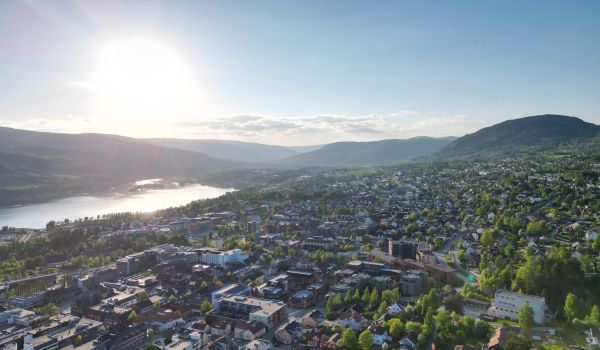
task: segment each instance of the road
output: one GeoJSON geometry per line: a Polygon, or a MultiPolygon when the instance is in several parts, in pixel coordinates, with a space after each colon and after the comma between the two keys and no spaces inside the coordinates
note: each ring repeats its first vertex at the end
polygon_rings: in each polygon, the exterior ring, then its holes
{"type": "Polygon", "coordinates": [[[469,283],[469,276],[471,272],[463,268],[456,257],[455,250],[451,249],[460,241],[460,236],[454,235],[453,237],[445,242],[439,250],[432,252],[436,257],[437,263],[443,266],[451,266],[446,261],[446,255],[448,254],[451,258],[455,266],[450,267],[457,268],[458,274],[465,282],[469,283]]]}

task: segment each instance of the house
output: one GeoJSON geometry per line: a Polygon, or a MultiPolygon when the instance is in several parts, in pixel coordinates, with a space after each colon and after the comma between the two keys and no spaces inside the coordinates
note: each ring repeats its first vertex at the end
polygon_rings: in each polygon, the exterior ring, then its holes
{"type": "Polygon", "coordinates": [[[143,325],[141,324],[152,326],[156,328],[161,332],[170,329],[174,328],[175,326],[183,324],[184,322],[182,313],[178,311],[174,311],[167,309],[155,309],[151,311],[144,314],[140,315],[135,319],[134,324],[139,325],[143,325]]]}
{"type": "Polygon", "coordinates": [[[242,345],[237,349],[242,350],[272,350],[273,346],[271,342],[267,340],[259,339],[251,341],[244,345],[242,345]]]}
{"type": "Polygon", "coordinates": [[[300,323],[296,321],[292,321],[275,331],[275,339],[284,344],[288,345],[292,343],[296,339],[302,337],[302,332],[300,323]]]}
{"type": "Polygon", "coordinates": [[[585,239],[588,241],[595,241],[599,234],[592,230],[588,230],[585,235],[585,239]]]}
{"type": "Polygon", "coordinates": [[[216,321],[212,323],[211,328],[211,334],[216,335],[225,336],[229,336],[232,332],[232,327],[231,322],[228,321],[224,319],[217,319],[216,321]]]}
{"type": "Polygon", "coordinates": [[[371,333],[373,338],[373,344],[380,346],[387,341],[388,343],[392,341],[392,338],[386,328],[380,325],[374,325],[368,328],[371,333]]]}
{"type": "Polygon", "coordinates": [[[400,349],[403,350],[414,350],[416,347],[417,342],[417,338],[416,334],[412,333],[409,333],[403,338],[399,341],[400,349]]]}
{"type": "Polygon", "coordinates": [[[324,321],[325,317],[325,315],[319,310],[313,310],[312,312],[304,316],[301,321],[301,326],[304,328],[312,328],[312,329],[316,328],[324,321]]]}
{"type": "Polygon", "coordinates": [[[506,327],[501,326],[494,329],[489,340],[487,345],[484,345],[485,349],[490,350],[503,350],[504,346],[507,341],[511,336],[509,329],[506,327]]]}
{"type": "Polygon", "coordinates": [[[259,338],[266,333],[266,327],[262,324],[254,322],[240,321],[236,321],[234,328],[234,338],[239,339],[247,340],[251,341],[259,338]]]}
{"type": "Polygon", "coordinates": [[[327,350],[337,350],[341,348],[337,345],[337,343],[341,338],[341,337],[340,333],[336,333],[332,335],[332,336],[325,340],[322,340],[320,345],[320,349],[327,350]]]}
{"type": "Polygon", "coordinates": [[[338,316],[338,319],[333,322],[339,325],[343,328],[349,327],[356,331],[359,331],[365,328],[371,322],[367,319],[360,313],[353,310],[342,311],[338,316]]]}
{"type": "Polygon", "coordinates": [[[319,348],[321,343],[322,339],[325,340],[329,338],[324,335],[323,331],[312,331],[308,333],[305,336],[306,341],[305,346],[309,348],[319,348]]]}
{"type": "Polygon", "coordinates": [[[388,308],[388,313],[391,315],[398,315],[404,310],[405,306],[400,300],[399,300],[394,303],[388,308]]]}

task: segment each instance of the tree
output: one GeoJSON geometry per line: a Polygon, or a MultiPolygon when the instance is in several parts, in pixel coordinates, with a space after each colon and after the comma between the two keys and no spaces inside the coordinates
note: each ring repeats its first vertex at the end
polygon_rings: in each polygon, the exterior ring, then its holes
{"type": "Polygon", "coordinates": [[[60,311],[58,307],[53,303],[49,303],[39,308],[34,308],[34,312],[38,314],[43,315],[53,316],[58,315],[60,311]]]}
{"type": "Polygon", "coordinates": [[[358,350],[358,343],[355,332],[352,328],[346,328],[342,334],[343,347],[346,349],[351,350],[358,350]]]}
{"type": "Polygon", "coordinates": [[[527,338],[523,336],[519,335],[517,335],[510,337],[505,344],[504,348],[506,349],[515,350],[529,350],[533,347],[533,343],[527,338]]]}
{"type": "Polygon", "coordinates": [[[394,318],[388,321],[390,334],[394,340],[399,340],[402,335],[404,334],[405,330],[405,329],[404,325],[400,319],[394,318]]]}
{"type": "Polygon", "coordinates": [[[446,310],[453,311],[459,314],[463,314],[463,301],[462,296],[458,293],[452,293],[447,296],[445,301],[444,304],[446,310]]]}
{"type": "Polygon", "coordinates": [[[340,294],[335,294],[334,296],[330,296],[327,301],[326,306],[326,310],[329,312],[335,311],[342,307],[343,303],[342,298],[340,294]]]}
{"type": "Polygon", "coordinates": [[[133,322],[138,316],[135,310],[132,310],[128,316],[128,321],[133,322]]]}
{"type": "Polygon", "coordinates": [[[369,298],[370,306],[372,309],[376,307],[379,301],[379,294],[376,288],[373,288],[369,298]]]}
{"type": "Polygon", "coordinates": [[[573,294],[569,293],[566,297],[563,311],[565,319],[569,322],[572,322],[576,317],[577,319],[580,315],[580,302],[577,297],[573,294]]]}
{"type": "Polygon", "coordinates": [[[421,324],[417,322],[416,322],[411,321],[407,322],[405,326],[407,331],[412,332],[417,334],[421,332],[422,325],[421,324]]]}
{"type": "Polygon", "coordinates": [[[138,300],[142,301],[148,298],[148,295],[143,291],[141,292],[137,295],[138,299],[138,300]]]}
{"type": "Polygon", "coordinates": [[[484,230],[480,239],[481,243],[483,247],[490,247],[494,240],[494,230],[489,228],[484,230]]]}
{"type": "Polygon", "coordinates": [[[359,289],[356,289],[354,293],[352,298],[352,302],[356,302],[355,303],[360,301],[360,293],[359,289]]]}
{"type": "Polygon", "coordinates": [[[369,289],[370,288],[366,287],[363,292],[361,299],[362,303],[367,304],[369,302],[370,296],[369,289]]]}
{"type": "Polygon", "coordinates": [[[367,329],[360,334],[358,342],[361,350],[371,350],[373,343],[373,337],[369,330],[367,329]]]}
{"type": "Polygon", "coordinates": [[[208,299],[204,299],[201,305],[201,310],[204,314],[208,312],[213,309],[213,305],[212,304],[208,299]]]}
{"type": "Polygon", "coordinates": [[[154,302],[153,307],[156,308],[160,308],[161,305],[160,300],[156,300],[158,301],[154,302]]]}
{"type": "Polygon", "coordinates": [[[597,326],[600,322],[600,313],[598,307],[598,305],[593,305],[590,314],[587,318],[588,323],[594,326],[597,326]]]}
{"type": "Polygon", "coordinates": [[[521,334],[527,338],[529,338],[531,330],[534,324],[534,312],[532,308],[529,304],[525,303],[521,307],[518,311],[518,318],[521,331],[521,334]]]}
{"type": "Polygon", "coordinates": [[[345,304],[349,304],[352,303],[352,295],[350,291],[351,290],[348,290],[345,295],[343,299],[343,301],[345,304]]]}

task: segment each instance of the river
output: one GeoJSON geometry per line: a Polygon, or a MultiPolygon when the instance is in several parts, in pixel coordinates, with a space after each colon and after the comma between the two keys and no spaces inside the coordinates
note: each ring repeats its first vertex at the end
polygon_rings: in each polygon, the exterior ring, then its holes
{"type": "Polygon", "coordinates": [[[59,221],[66,219],[72,220],[85,217],[93,217],[104,214],[123,212],[148,212],[186,204],[192,201],[200,199],[214,198],[234,190],[194,184],[175,189],[151,190],[135,193],[122,194],[118,193],[106,196],[79,196],[66,198],[44,203],[12,207],[0,208],[0,226],[8,226],[20,228],[45,228],[47,222],[52,220],[59,221]]]}

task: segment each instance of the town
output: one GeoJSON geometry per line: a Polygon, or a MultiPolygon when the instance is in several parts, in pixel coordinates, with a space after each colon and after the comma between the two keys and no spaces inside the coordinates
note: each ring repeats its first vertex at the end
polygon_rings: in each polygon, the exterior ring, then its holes
{"type": "Polygon", "coordinates": [[[121,213],[48,224],[45,230],[2,229],[0,251],[1,302],[0,323],[0,350],[90,349],[327,349],[404,349],[545,349],[598,348],[600,340],[600,234],[600,163],[596,158],[568,153],[453,162],[414,163],[393,167],[310,171],[263,186],[244,188],[226,195],[152,213],[121,213]]]}

